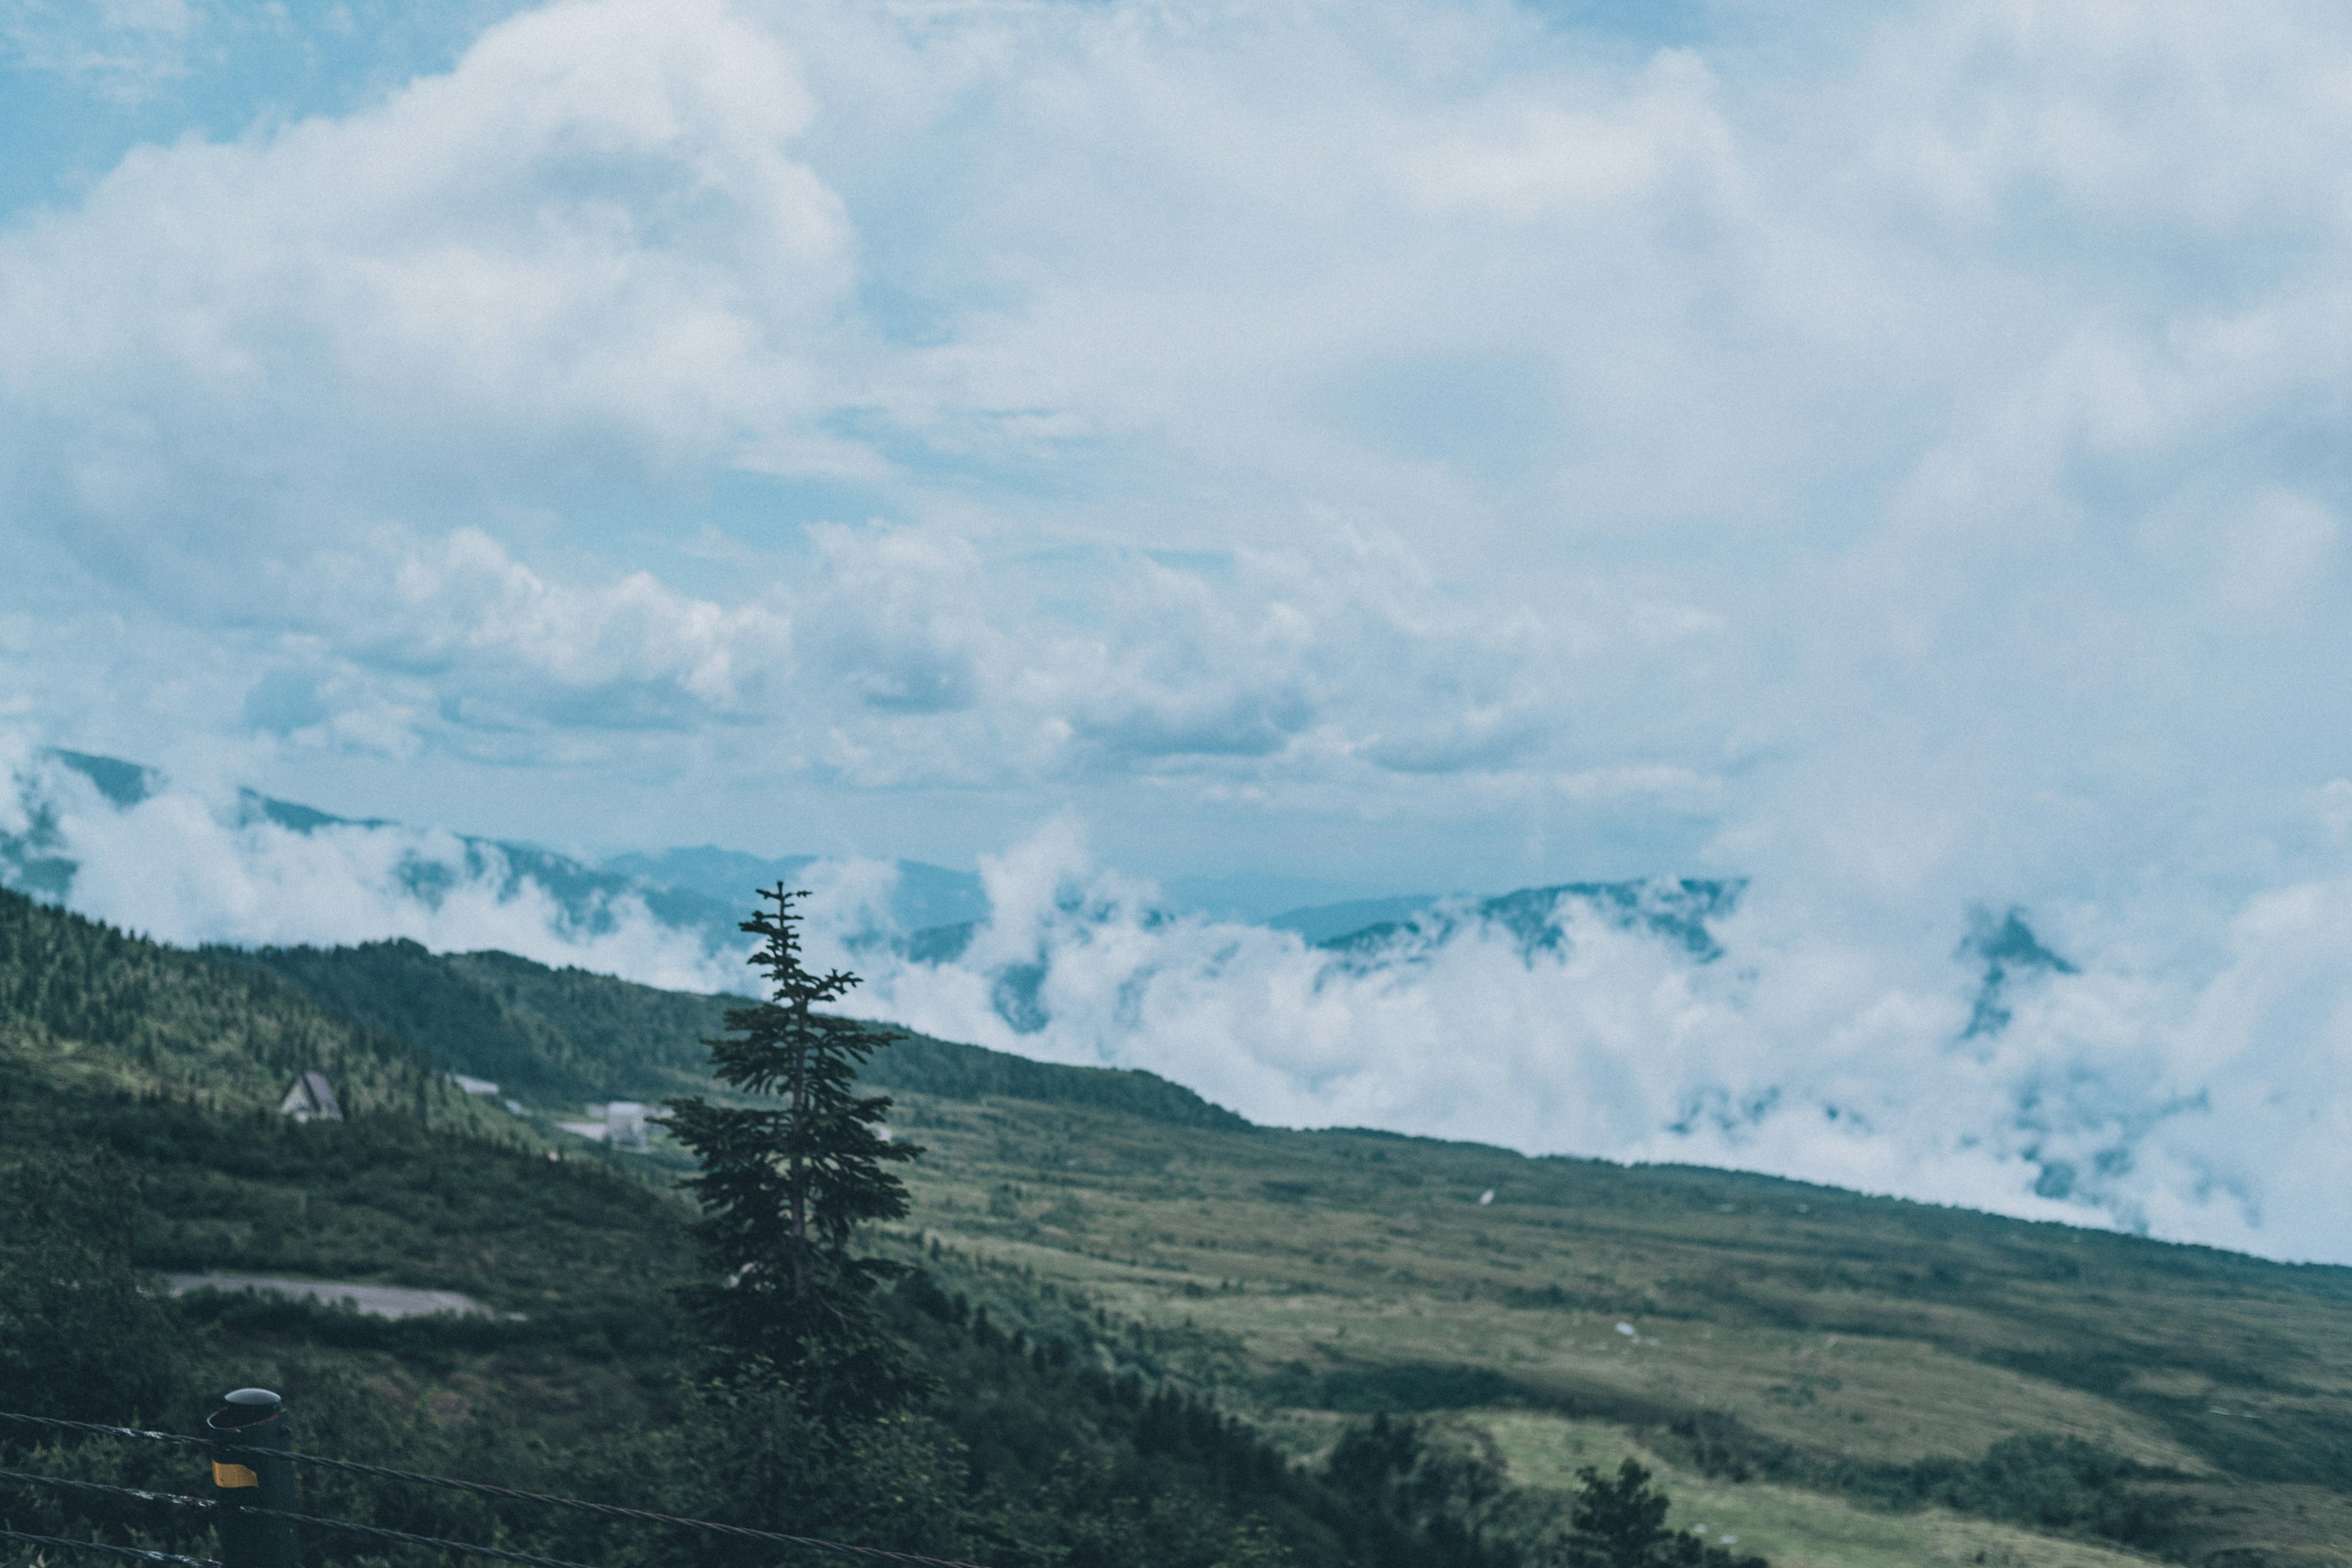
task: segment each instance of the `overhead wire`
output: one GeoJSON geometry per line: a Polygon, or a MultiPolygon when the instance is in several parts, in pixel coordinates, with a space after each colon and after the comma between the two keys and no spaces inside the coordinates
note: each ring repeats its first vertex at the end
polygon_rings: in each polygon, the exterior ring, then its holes
{"type": "Polygon", "coordinates": [[[156,1492],[140,1489],[0,1469],[0,1479],[49,1486],[82,1491],[131,1497],[142,1500],[210,1510],[219,1505],[215,1500],[177,1494],[156,1492]]]}
{"type": "Polygon", "coordinates": [[[241,1506],[237,1510],[247,1516],[288,1521],[300,1525],[330,1529],[368,1537],[545,1568],[589,1568],[589,1565],[478,1544],[461,1542],[384,1528],[249,1506],[241,1506]]]}
{"type": "MultiPolygon", "coordinates": [[[[32,1426],[201,1447],[219,1456],[283,1460],[414,1484],[427,1485],[491,1499],[522,1501],[612,1518],[689,1529],[733,1538],[781,1544],[922,1568],[980,1568],[971,1563],[719,1522],[288,1450],[257,1448],[165,1432],[0,1412],[0,1420],[32,1426]]],[[[236,1504],[238,1512],[547,1568],[586,1568],[561,1560],[350,1522],[236,1504]]],[[[225,1506],[216,1500],[0,1469],[0,1479],[207,1510],[225,1506]]],[[[207,1561],[88,1543],[90,1549],[185,1563],[207,1561]]]]}
{"type": "Polygon", "coordinates": [[[96,1424],[8,1412],[0,1412],[0,1421],[50,1428],[152,1440],[181,1445],[202,1447],[209,1446],[206,1439],[184,1435],[124,1426],[96,1424]]]}
{"type": "Polygon", "coordinates": [[[217,1451],[226,1455],[264,1456],[383,1479],[438,1487],[493,1499],[525,1501],[640,1522],[666,1524],[745,1539],[817,1549],[869,1559],[919,1565],[923,1568],[980,1568],[975,1564],[954,1560],[830,1541],[509,1488],[481,1482],[404,1470],[293,1451],[222,1446],[217,1451]]]}
{"type": "Polygon", "coordinates": [[[225,1568],[217,1561],[114,1544],[55,1537],[0,1528],[0,1539],[26,1542],[50,1549],[77,1552],[92,1552],[155,1563],[184,1565],[188,1568],[225,1568]]]}

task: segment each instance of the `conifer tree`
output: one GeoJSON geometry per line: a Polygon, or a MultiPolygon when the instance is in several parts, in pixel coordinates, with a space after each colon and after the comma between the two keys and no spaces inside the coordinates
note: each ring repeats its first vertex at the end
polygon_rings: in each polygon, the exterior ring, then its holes
{"type": "Polygon", "coordinates": [[[1752,1553],[1738,1553],[1726,1545],[1706,1542],[1695,1531],[1671,1530],[1665,1522],[1671,1501],[1664,1491],[1652,1485],[1648,1469],[1628,1456],[1612,1479],[1588,1466],[1577,1471],[1580,1482],[1564,1556],[1564,1568],[1770,1568],[1765,1559],[1752,1553]]]}
{"type": "Polygon", "coordinates": [[[795,900],[806,895],[779,886],[759,893],[767,904],[740,927],[761,940],[750,963],[767,975],[770,1000],[727,1013],[729,1036],[707,1042],[717,1080],[743,1093],[772,1098],[773,1104],[722,1108],[698,1097],[669,1101],[672,1134],[701,1158],[701,1172],[688,1182],[703,1211],[697,1229],[711,1278],[688,1290],[688,1306],[713,1339],[721,1375],[729,1382],[782,1380],[824,1419],[874,1415],[906,1403],[921,1386],[876,1314],[871,1292],[903,1268],[850,1250],[857,1226],[902,1217],[909,1208],[904,1185],[888,1167],[918,1156],[919,1147],[888,1140],[877,1128],[892,1100],[856,1093],[857,1069],[888,1034],[815,1009],[837,1001],[859,982],[848,972],[811,973],[802,963],[795,900]]]}

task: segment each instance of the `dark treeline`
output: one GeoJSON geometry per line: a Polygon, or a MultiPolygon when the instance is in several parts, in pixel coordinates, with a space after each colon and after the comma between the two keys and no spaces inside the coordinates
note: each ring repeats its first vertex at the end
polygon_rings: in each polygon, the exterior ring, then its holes
{"type": "Polygon", "coordinates": [[[415,1111],[457,1100],[438,1083],[423,1056],[400,1040],[366,1030],[315,1005],[292,988],[258,971],[213,963],[45,906],[0,889],[0,1015],[12,1060],[38,1065],[50,1080],[164,1092],[218,1104],[272,1100],[296,1071],[329,1070],[355,1109],[394,1104],[415,1111]]]}
{"type": "MultiPolygon", "coordinates": [[[[822,1423],[783,1393],[700,1378],[672,1291],[681,1263],[666,1200],[626,1177],[375,1120],[299,1129],[189,1107],[40,1094],[19,1081],[0,1102],[14,1158],[0,1174],[0,1405],[31,1413],[194,1430],[218,1392],[258,1382],[285,1393],[304,1447],[386,1464],[992,1564],[1198,1568],[1280,1562],[1315,1568],[1511,1568],[1517,1555],[1480,1544],[1402,1484],[1422,1461],[1413,1441],[1316,1469],[1294,1467],[1246,1426],[1197,1397],[1108,1370],[1068,1343],[1031,1344],[918,1270],[881,1297],[882,1316],[930,1384],[927,1398],[884,1423],[822,1423]],[[569,1308],[507,1318],[384,1320],[282,1300],[206,1291],[171,1300],[142,1287],[149,1248],[183,1264],[195,1213],[300,1182],[331,1228],[381,1207],[418,1209],[414,1231],[385,1224],[321,1253],[307,1225],[247,1237],[240,1267],[326,1266],[425,1245],[445,1228],[501,1248],[501,1230],[472,1227],[491,1212],[545,1246],[628,1245],[625,1268],[591,1268],[569,1308]],[[187,1178],[213,1167],[225,1185],[206,1196],[187,1178]],[[587,1402],[550,1400],[545,1384],[562,1384],[587,1402]]],[[[307,1505],[344,1519],[624,1567],[675,1561],[679,1543],[661,1532],[320,1472],[304,1474],[307,1505]]],[[[0,1428],[5,1468],[184,1492],[202,1492],[202,1464],[182,1448],[0,1428]]],[[[170,1510],[0,1486],[0,1517],[12,1528],[210,1553],[205,1531],[170,1510]]],[[[379,1561],[364,1544],[314,1533],[306,1559],[323,1564],[379,1561]]],[[[698,1562],[771,1562],[772,1554],[698,1542],[698,1562]]],[[[511,1280],[485,1266],[468,1281],[488,1297],[511,1301],[511,1280]]]]}
{"type": "MultiPolygon", "coordinates": [[[[501,952],[436,955],[413,941],[396,940],[341,948],[208,949],[205,954],[225,964],[265,970],[334,1013],[383,1034],[431,1043],[436,1066],[494,1080],[528,1101],[562,1103],[618,1097],[643,1099],[704,1089],[709,1077],[705,1039],[724,1033],[726,1013],[744,998],[668,992],[572,968],[552,968],[501,952]]],[[[864,1066],[863,1077],[877,1088],[970,1100],[996,1096],[1119,1112],[1170,1125],[1242,1131],[1250,1123],[1188,1089],[1149,1072],[1045,1063],[999,1051],[897,1031],[892,1047],[864,1066]]]]}

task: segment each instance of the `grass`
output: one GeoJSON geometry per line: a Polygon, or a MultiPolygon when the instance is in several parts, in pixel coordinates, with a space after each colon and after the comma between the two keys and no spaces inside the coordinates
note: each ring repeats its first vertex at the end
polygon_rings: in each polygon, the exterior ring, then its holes
{"type": "Polygon", "coordinates": [[[1495,1411],[1464,1417],[1463,1422],[1488,1439],[1517,1485],[1559,1493],[1571,1489],[1580,1466],[1609,1470],[1629,1455],[1653,1470],[1675,1501],[1668,1523],[1676,1528],[1701,1528],[1713,1539],[1734,1537],[1744,1549],[1760,1552],[1780,1568],[1870,1568],[1900,1563],[1920,1568],[1969,1568],[1981,1563],[2011,1568],[2120,1568],[2147,1562],[2136,1554],[2080,1542],[2054,1539],[1996,1521],[1965,1517],[1938,1508],[1898,1514],[1859,1507],[1840,1499],[1767,1483],[1729,1484],[1677,1465],[1616,1426],[1531,1411],[1495,1411]]]}
{"type": "Polygon", "coordinates": [[[1922,1462],[1976,1463],[2005,1438],[2069,1436],[2143,1468],[2147,1485],[2183,1509],[2178,1555],[2252,1563],[2352,1563],[2352,1270],[2293,1266],[1713,1171],[1622,1167],[1375,1134],[1162,1128],[1073,1108],[908,1097],[893,1120],[931,1149],[911,1175],[919,1231],[1091,1300],[1157,1332],[1167,1369],[1253,1411],[1303,1455],[1328,1442],[1344,1411],[1437,1409],[1490,1433],[1521,1485],[1561,1487],[1580,1443],[1601,1457],[1638,1441],[1671,1475],[1683,1508],[1703,1507],[1777,1561],[1866,1565],[1953,1562],[2099,1564],[2134,1560],[2120,1550],[1935,1509],[1891,1507],[1889,1489],[1922,1462]]]}

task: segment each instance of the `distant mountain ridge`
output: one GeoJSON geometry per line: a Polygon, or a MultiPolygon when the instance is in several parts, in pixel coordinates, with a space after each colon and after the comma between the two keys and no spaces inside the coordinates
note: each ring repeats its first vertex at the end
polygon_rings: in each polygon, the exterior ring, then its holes
{"type": "Polygon", "coordinates": [[[1320,944],[1380,926],[1404,922],[1439,902],[1439,896],[1424,894],[1357,900],[1291,910],[1266,919],[1262,923],[1273,929],[1291,931],[1311,944],[1320,944]]]}
{"type": "MultiPolygon", "coordinates": [[[[1420,965],[1451,944],[1477,940],[1509,942],[1527,962],[1562,952],[1579,930],[1597,926],[1644,936],[1706,965],[1723,952],[1714,929],[1744,898],[1745,879],[1650,879],[1559,883],[1486,896],[1412,894],[1299,907],[1263,919],[1260,928],[1294,933],[1324,959],[1326,976],[1420,965]]],[[[434,909],[461,886],[488,887],[500,900],[543,894],[556,907],[557,936],[567,942],[612,934],[638,903],[661,925],[699,941],[709,954],[738,950],[740,917],[753,888],[779,881],[800,886],[837,873],[811,854],[768,858],[711,845],[616,855],[594,864],[532,845],[457,834],[432,835],[433,850],[405,847],[394,869],[404,892],[434,909]]],[[[873,925],[839,934],[862,963],[894,961],[925,966],[962,964],[992,913],[984,887],[973,874],[902,859],[873,925]]],[[[2050,977],[2074,973],[2072,963],[2042,943],[2018,910],[1999,917],[1979,910],[1958,955],[1982,971],[1965,1038],[1997,1034],[2009,1025],[2014,1002],[2050,977]]],[[[1060,942],[1087,942],[1089,919],[1138,920],[1150,931],[1191,918],[1171,906],[1092,915],[1072,902],[1032,952],[993,958],[983,978],[989,1009],[1017,1035],[1038,1035],[1052,1026],[1047,980],[1060,942]]],[[[77,872],[54,804],[24,785],[21,829],[0,833],[0,885],[64,903],[77,872]]],[[[105,800],[127,809],[152,797],[164,783],[157,771],[116,757],[56,749],[48,760],[86,778],[105,800]]],[[[382,819],[351,819],[247,789],[235,796],[238,822],[271,824],[295,834],[401,827],[382,819]]],[[[483,1073],[527,1081],[566,1052],[544,1042],[529,1068],[483,1073]]],[[[575,1089],[596,1075],[568,1068],[550,1080],[575,1089]]],[[[480,969],[490,961],[476,954],[456,961],[480,969]]]]}
{"type": "MultiPolygon", "coordinates": [[[[456,871],[442,862],[413,856],[404,860],[399,874],[405,891],[434,905],[459,880],[495,878],[499,897],[511,898],[534,883],[555,901],[575,930],[596,935],[614,930],[615,904],[634,897],[665,925],[699,934],[712,947],[733,945],[753,888],[780,879],[794,882],[819,857],[763,858],[712,847],[619,855],[594,865],[535,845],[459,833],[464,862],[456,871]]],[[[0,884],[55,900],[67,898],[78,868],[67,853],[51,803],[28,798],[26,832],[0,834],[0,884]]],[[[978,877],[919,862],[899,861],[890,915],[900,930],[914,930],[984,914],[987,905],[978,877]]],[[[135,807],[161,791],[161,772],[121,758],[52,748],[44,755],[89,780],[104,799],[121,808],[135,807]]],[[[268,823],[303,835],[338,827],[394,828],[403,826],[389,819],[348,817],[240,788],[236,796],[239,824],[268,823]]]]}
{"type": "MultiPolygon", "coordinates": [[[[458,866],[412,854],[397,872],[406,892],[435,906],[460,881],[490,880],[502,900],[534,885],[552,899],[573,931],[598,936],[614,929],[616,907],[634,898],[666,926],[697,934],[713,949],[732,945],[751,889],[781,881],[799,886],[823,858],[805,854],[770,858],[711,845],[617,854],[592,863],[531,844],[452,833],[463,854],[458,866]]],[[[1480,926],[1505,929],[1529,952],[1555,948],[1563,904],[1575,901],[1623,928],[1646,930],[1706,961],[1717,951],[1706,923],[1733,906],[1744,882],[1684,879],[1572,883],[1526,889],[1482,900],[1417,893],[1296,908],[1256,921],[1362,963],[1433,947],[1480,926]]],[[[897,860],[888,902],[889,927],[851,939],[855,950],[885,945],[915,963],[956,962],[992,910],[979,877],[924,862],[897,860]]],[[[77,868],[67,853],[50,803],[27,799],[28,830],[0,836],[0,884],[60,901],[68,895],[77,868]]],[[[121,758],[53,748],[45,755],[88,779],[105,799],[123,809],[140,805],[163,788],[159,771],[121,758]]],[[[338,828],[398,828],[400,824],[383,818],[352,818],[241,788],[236,795],[240,823],[267,822],[300,835],[338,828]]],[[[1007,1021],[1035,1016],[1021,974],[999,985],[1007,1021]]]]}
{"type": "MultiPolygon", "coordinates": [[[[1700,963],[1712,963],[1722,952],[1707,926],[1734,909],[1746,886],[1745,879],[1653,879],[1610,882],[1584,882],[1526,889],[1482,900],[1417,895],[1295,910],[1266,924],[1297,934],[1337,967],[1359,973],[1422,960],[1451,942],[1497,934],[1515,944],[1524,959],[1562,951],[1570,942],[1569,928],[1580,916],[1668,942],[1700,963]],[[1361,917],[1392,915],[1360,924],[1361,917]]],[[[1042,949],[1032,958],[1002,963],[988,972],[991,1004],[998,1017],[1019,1034],[1039,1034],[1052,1023],[1044,997],[1049,958],[1042,949]]],[[[866,950],[886,946],[903,961],[929,966],[961,963],[985,922],[971,921],[914,931],[899,938],[868,938],[866,950]]],[[[1148,928],[1176,918],[1155,910],[1143,918],[1148,928]]]]}
{"type": "MultiPolygon", "coordinates": [[[[823,858],[811,854],[770,858],[707,845],[650,853],[634,852],[606,858],[600,868],[646,885],[702,897],[733,910],[746,905],[752,889],[782,882],[798,887],[806,870],[823,858]]],[[[989,905],[979,877],[923,862],[902,859],[893,862],[898,878],[891,897],[891,916],[900,930],[918,930],[985,918],[989,905]]]]}
{"type": "MultiPolygon", "coordinates": [[[[436,955],[412,941],[395,941],[341,948],[210,949],[205,954],[217,962],[262,969],[353,1025],[411,1043],[443,1070],[484,1079],[541,1107],[616,1099],[650,1100],[709,1089],[706,1041],[725,1032],[727,1011],[748,1005],[746,997],[666,991],[572,968],[556,969],[501,952],[436,955]]],[[[1166,1125],[1239,1130],[1252,1123],[1171,1080],[1142,1070],[1064,1066],[875,1025],[892,1040],[872,1056],[860,1078],[877,1089],[920,1092],[964,1101],[997,1097],[1120,1111],[1166,1125]]]]}

